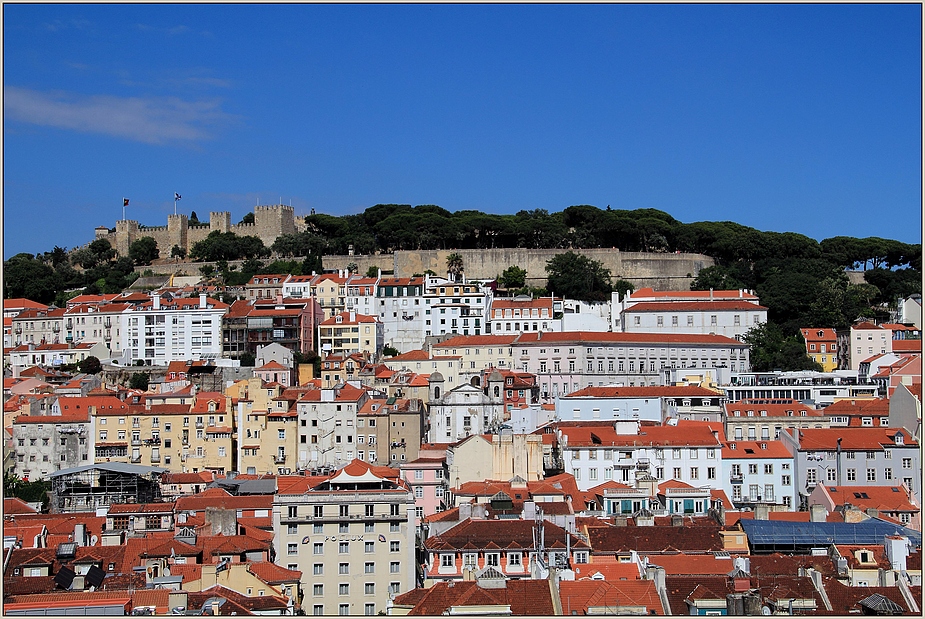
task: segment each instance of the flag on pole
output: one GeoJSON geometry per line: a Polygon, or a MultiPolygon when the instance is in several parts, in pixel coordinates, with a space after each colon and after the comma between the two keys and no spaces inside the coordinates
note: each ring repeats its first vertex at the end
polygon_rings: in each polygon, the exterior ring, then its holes
{"type": "Polygon", "coordinates": [[[175,192],[175,200],[179,200],[181,199],[181,195],[179,193],[175,192]]]}
{"type": "Polygon", "coordinates": [[[129,205],[129,199],[127,198],[123,198],[123,205],[124,207],[129,205]]]}

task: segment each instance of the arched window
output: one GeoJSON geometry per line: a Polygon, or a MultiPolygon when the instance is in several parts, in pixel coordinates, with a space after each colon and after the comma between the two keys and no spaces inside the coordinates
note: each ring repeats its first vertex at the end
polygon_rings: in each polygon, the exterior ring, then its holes
{"type": "Polygon", "coordinates": [[[434,399],[439,399],[440,397],[440,388],[439,386],[435,386],[434,389],[434,399]]]}

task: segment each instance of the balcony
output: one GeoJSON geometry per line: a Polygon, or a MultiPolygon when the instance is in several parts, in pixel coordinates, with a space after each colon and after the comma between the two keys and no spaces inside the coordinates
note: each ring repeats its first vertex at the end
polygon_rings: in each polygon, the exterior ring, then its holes
{"type": "Polygon", "coordinates": [[[161,459],[160,455],[156,455],[152,454],[150,458],[150,462],[153,463],[158,463],[162,460],[161,459]]]}
{"type": "Polygon", "coordinates": [[[161,441],[160,437],[151,437],[153,438],[145,439],[144,441],[145,445],[160,445],[161,441]]]}
{"type": "Polygon", "coordinates": [[[132,456],[130,461],[134,464],[137,464],[141,462],[141,456],[139,455],[137,456],[132,456]]]}
{"type": "Polygon", "coordinates": [[[743,481],[743,474],[741,473],[737,473],[733,472],[731,473],[730,474],[730,481],[733,483],[742,483],[743,481]]]}
{"type": "Polygon", "coordinates": [[[650,466],[650,461],[646,458],[641,458],[637,461],[636,466],[637,470],[648,470],[650,466]]]}
{"type": "Polygon", "coordinates": [[[131,441],[131,445],[134,446],[141,446],[142,442],[140,439],[133,438],[131,441]]]}
{"type": "Polygon", "coordinates": [[[286,460],[286,455],[284,454],[277,454],[274,458],[274,462],[277,464],[284,464],[286,460]]]}
{"type": "Polygon", "coordinates": [[[199,421],[195,422],[195,427],[198,429],[202,429],[205,427],[203,422],[202,421],[199,421]]]}

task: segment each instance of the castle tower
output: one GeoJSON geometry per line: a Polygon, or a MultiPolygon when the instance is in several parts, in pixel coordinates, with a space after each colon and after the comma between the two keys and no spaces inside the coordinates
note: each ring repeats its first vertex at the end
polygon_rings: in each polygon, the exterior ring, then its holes
{"type": "Polygon", "coordinates": [[[294,209],[287,205],[266,205],[264,206],[256,206],[254,210],[256,231],[258,236],[268,246],[272,244],[278,236],[296,234],[297,230],[294,219],[294,209]]]}
{"type": "Polygon", "coordinates": [[[230,212],[225,211],[223,212],[210,212],[210,233],[217,230],[222,233],[226,233],[231,231],[231,216],[230,212]]]}
{"type": "Polygon", "coordinates": [[[126,257],[129,253],[129,248],[134,241],[138,238],[139,223],[134,220],[120,220],[116,222],[116,240],[114,248],[119,256],[126,257]]]}
{"type": "Polygon", "coordinates": [[[164,248],[160,248],[161,252],[161,257],[169,257],[172,248],[176,245],[188,253],[189,249],[188,244],[188,216],[184,214],[177,214],[175,215],[168,215],[168,247],[164,248]]]}

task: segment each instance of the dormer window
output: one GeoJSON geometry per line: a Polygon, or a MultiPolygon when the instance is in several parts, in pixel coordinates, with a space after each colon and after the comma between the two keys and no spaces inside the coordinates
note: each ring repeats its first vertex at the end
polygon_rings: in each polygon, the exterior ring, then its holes
{"type": "Polygon", "coordinates": [[[894,437],[894,443],[897,445],[903,445],[904,443],[904,437],[901,433],[897,433],[894,437]]]}

